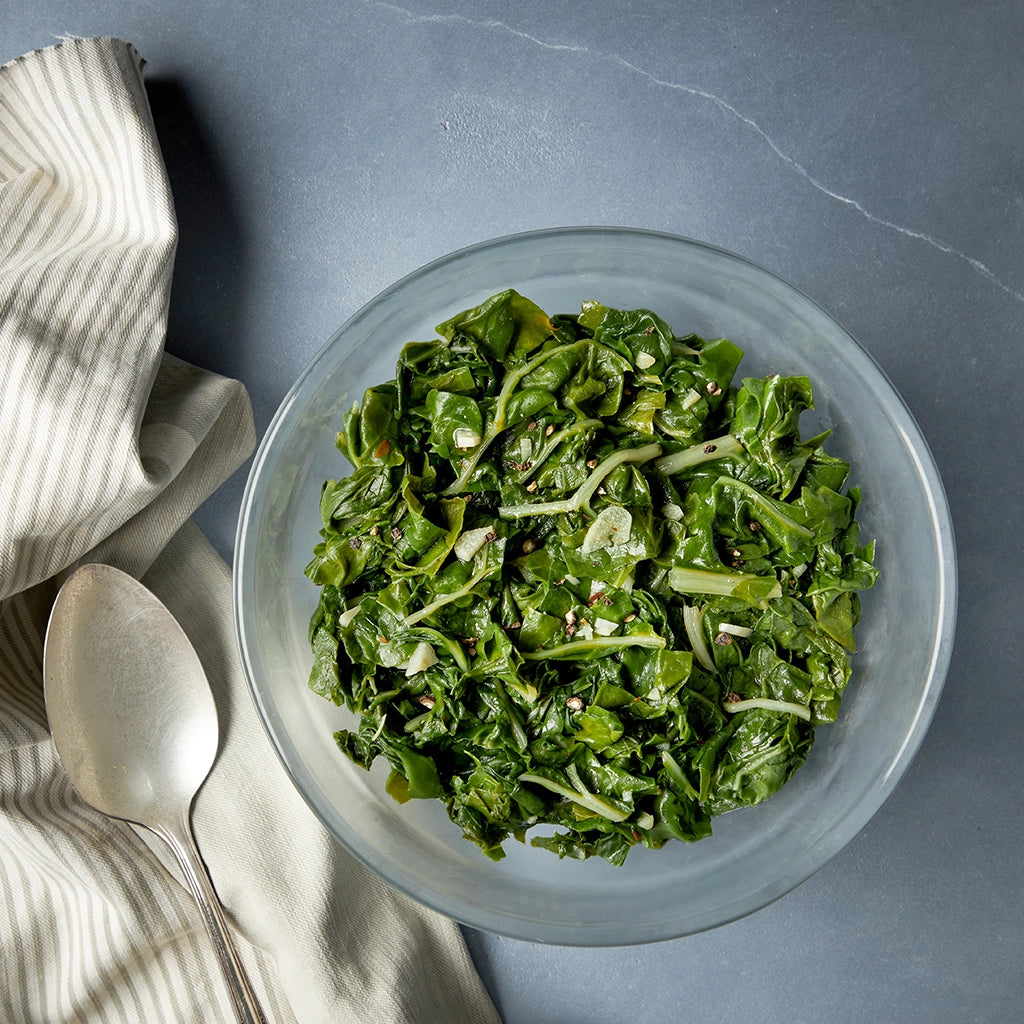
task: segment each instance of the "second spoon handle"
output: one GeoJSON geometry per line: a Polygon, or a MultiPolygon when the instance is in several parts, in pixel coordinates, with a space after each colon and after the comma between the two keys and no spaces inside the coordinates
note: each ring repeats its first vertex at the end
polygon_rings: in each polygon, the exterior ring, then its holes
{"type": "Polygon", "coordinates": [[[239,1024],[266,1024],[266,1020],[238,954],[218,899],[196,846],[186,812],[180,820],[151,827],[153,832],[166,842],[176,859],[199,909],[219,961],[225,981],[229,990],[239,1024]]]}

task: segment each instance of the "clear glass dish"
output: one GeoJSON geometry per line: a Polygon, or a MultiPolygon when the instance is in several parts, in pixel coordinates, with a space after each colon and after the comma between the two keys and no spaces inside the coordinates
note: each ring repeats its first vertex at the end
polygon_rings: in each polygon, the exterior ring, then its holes
{"type": "Polygon", "coordinates": [[[908,409],[884,374],[849,334],[815,303],[766,270],[722,250],[670,235],[618,228],[573,228],[529,233],[485,242],[433,262],[388,288],[351,318],[312,361],[282,403],[257,452],[245,492],[237,536],[234,591],[238,640],[251,691],[270,738],[298,790],[327,827],[352,853],[402,892],[469,926],[528,940],[577,945],[623,945],[676,937],[715,927],[759,909],[805,880],[847,844],[879,809],[909,765],[930,723],[948,669],[954,630],[957,570],[948,506],[932,456],[908,409]],[[384,791],[384,772],[357,769],[334,746],[332,734],[348,716],[308,690],[307,625],[318,595],[303,573],[319,531],[318,502],[322,482],[346,472],[333,441],[343,413],[369,385],[393,378],[396,355],[405,342],[433,338],[435,324],[509,286],[552,313],[576,311],[590,297],[612,306],[651,308],[678,332],[728,337],[746,351],[742,374],[808,374],[817,405],[801,422],[805,436],[832,425],[829,449],[853,463],[852,480],[863,488],[862,539],[877,538],[881,581],[865,597],[852,678],[837,725],[821,727],[807,762],[779,794],[761,805],[715,818],[713,836],[696,844],[671,843],[658,852],[635,848],[622,868],[598,860],[561,862],[551,853],[509,841],[505,860],[491,863],[451,824],[438,801],[397,804],[384,791]]]}

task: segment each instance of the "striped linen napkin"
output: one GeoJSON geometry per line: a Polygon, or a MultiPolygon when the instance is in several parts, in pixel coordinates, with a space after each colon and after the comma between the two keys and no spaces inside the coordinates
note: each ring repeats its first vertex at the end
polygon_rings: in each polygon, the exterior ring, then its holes
{"type": "Polygon", "coordinates": [[[335,844],[291,787],[256,718],[234,648],[228,568],[189,519],[193,511],[249,454],[255,441],[248,397],[240,384],[198,369],[162,352],[177,225],[135,49],[117,39],[69,39],[0,67],[0,836],[0,1020],[14,1024],[181,1022],[201,1024],[232,1019],[229,1001],[197,912],[165,856],[131,827],[93,812],[72,790],[48,735],[41,677],[41,652],[47,616],[60,581],[81,561],[107,561],[141,578],[182,621],[207,669],[221,719],[221,753],[194,806],[196,839],[239,939],[240,950],[270,1022],[494,1024],[498,1018],[455,925],[394,893],[335,844]]]}

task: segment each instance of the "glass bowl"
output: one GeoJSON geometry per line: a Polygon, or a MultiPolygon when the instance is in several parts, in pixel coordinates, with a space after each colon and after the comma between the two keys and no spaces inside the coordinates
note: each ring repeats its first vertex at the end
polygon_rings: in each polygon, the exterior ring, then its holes
{"type": "Polygon", "coordinates": [[[618,228],[573,228],[532,232],[484,242],[428,264],[387,289],[356,313],[312,360],[283,401],[258,449],[243,499],[237,538],[234,584],[236,631],[249,686],[270,738],[296,787],[330,832],[353,854],[399,890],[466,925],[521,939],[584,946],[632,944],[686,935],[714,927],[759,909],[805,880],[847,844],[879,809],[910,763],[930,723],[948,667],[954,630],[956,566],[948,507],[934,461],[912,416],[885,375],[852,337],[815,303],[768,271],[718,248],[666,234],[618,228]],[[396,357],[404,342],[434,338],[434,326],[510,286],[552,313],[577,312],[585,298],[620,307],[647,307],[669,321],[676,333],[730,338],[745,351],[742,375],[808,374],[817,404],[801,421],[804,437],[831,425],[830,451],[852,462],[851,481],[862,488],[862,540],[877,539],[878,586],[865,594],[853,674],[837,724],[819,727],[809,759],[780,793],[760,805],[714,818],[714,835],[695,844],[670,843],[657,852],[635,847],[622,868],[597,859],[563,862],[550,852],[508,841],[506,859],[493,863],[461,835],[438,801],[395,802],[384,790],[385,766],[368,773],[349,763],[331,737],[350,717],[309,690],[308,620],[317,602],[316,588],[302,575],[320,531],[318,501],[322,482],[347,472],[333,442],[343,414],[368,386],[393,378],[396,357]]]}

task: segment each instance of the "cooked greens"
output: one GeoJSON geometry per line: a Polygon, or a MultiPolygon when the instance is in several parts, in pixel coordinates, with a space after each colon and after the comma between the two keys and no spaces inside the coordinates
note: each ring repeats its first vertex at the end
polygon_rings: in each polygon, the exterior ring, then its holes
{"type": "Polygon", "coordinates": [[[814,400],[805,376],[734,380],[743,353],[728,340],[677,336],[655,313],[585,302],[577,315],[551,316],[516,291],[505,291],[439,325],[437,338],[404,346],[392,381],[370,388],[345,417],[336,441],[352,472],[321,490],[322,534],[306,573],[321,589],[310,627],[313,691],[359,715],[358,727],[335,734],[340,750],[366,769],[380,756],[391,766],[386,789],[396,799],[439,798],[465,835],[496,860],[509,836],[575,858],[598,855],[620,865],[631,847],[707,837],[713,816],[772,796],[806,759],[817,725],[835,720],[848,679],[861,591],[874,583],[873,544],[861,545],[855,516],[860,492],[847,486],[848,464],[822,449],[827,433],[803,440],[797,421],[814,400]]]}

